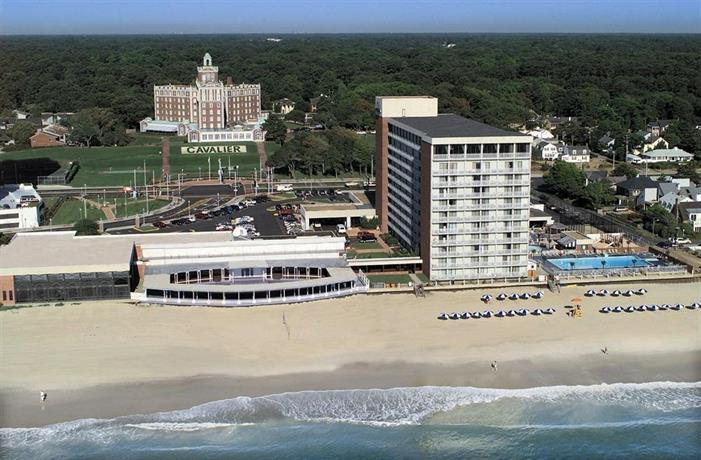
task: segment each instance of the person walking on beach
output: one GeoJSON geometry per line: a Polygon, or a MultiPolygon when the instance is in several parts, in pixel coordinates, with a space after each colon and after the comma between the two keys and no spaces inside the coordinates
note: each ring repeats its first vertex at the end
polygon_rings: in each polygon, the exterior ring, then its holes
{"type": "Polygon", "coordinates": [[[43,404],[46,401],[47,397],[47,393],[43,391],[41,391],[40,394],[40,400],[43,404]]]}
{"type": "Polygon", "coordinates": [[[498,368],[497,366],[497,362],[495,361],[494,360],[491,364],[491,367],[494,372],[497,372],[498,368]]]}
{"type": "Polygon", "coordinates": [[[601,349],[601,351],[603,354],[607,354],[608,352],[608,351],[607,347],[605,347],[601,349]]]}

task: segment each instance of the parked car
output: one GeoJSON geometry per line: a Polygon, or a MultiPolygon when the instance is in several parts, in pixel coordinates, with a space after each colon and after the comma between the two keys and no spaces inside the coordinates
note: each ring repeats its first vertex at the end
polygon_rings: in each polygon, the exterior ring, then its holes
{"type": "Polygon", "coordinates": [[[346,234],[347,231],[346,228],[344,224],[338,224],[336,227],[336,232],[339,234],[346,234]]]}
{"type": "Polygon", "coordinates": [[[691,242],[692,241],[688,238],[674,238],[672,237],[668,240],[675,244],[690,244],[691,242]]]}
{"type": "Polygon", "coordinates": [[[167,225],[166,223],[161,221],[158,221],[153,223],[153,226],[160,229],[167,227],[167,225]]]}
{"type": "Polygon", "coordinates": [[[359,242],[364,243],[372,242],[376,242],[377,240],[376,236],[373,233],[365,231],[362,231],[358,233],[357,237],[359,241],[359,242]]]}
{"type": "Polygon", "coordinates": [[[662,241],[658,243],[657,246],[661,248],[671,248],[673,245],[673,243],[669,241],[662,241]]]}

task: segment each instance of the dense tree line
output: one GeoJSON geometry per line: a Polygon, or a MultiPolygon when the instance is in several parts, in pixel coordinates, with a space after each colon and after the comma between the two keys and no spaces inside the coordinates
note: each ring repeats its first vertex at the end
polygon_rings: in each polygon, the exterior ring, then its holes
{"type": "Polygon", "coordinates": [[[319,122],[328,127],[365,128],[373,124],[373,100],[376,95],[430,94],[439,97],[440,110],[454,112],[501,126],[528,121],[534,113],[580,117],[579,136],[591,138],[607,131],[617,134],[642,128],[646,121],[660,118],[681,120],[672,135],[679,135],[681,145],[691,149],[701,147],[689,139],[701,113],[701,36],[609,35],[306,35],[283,36],[279,43],[266,42],[264,35],[218,36],[60,37],[0,37],[0,62],[4,63],[0,81],[0,109],[23,108],[35,111],[76,111],[97,106],[111,109],[125,126],[135,127],[138,120],[153,113],[152,85],[191,82],[205,52],[211,53],[222,77],[231,75],[236,82],[257,82],[262,84],[264,108],[271,108],[272,101],[285,97],[295,100],[300,113],[309,99],[325,95],[319,102],[319,122]],[[457,45],[449,50],[440,45],[448,39],[457,45]]]}

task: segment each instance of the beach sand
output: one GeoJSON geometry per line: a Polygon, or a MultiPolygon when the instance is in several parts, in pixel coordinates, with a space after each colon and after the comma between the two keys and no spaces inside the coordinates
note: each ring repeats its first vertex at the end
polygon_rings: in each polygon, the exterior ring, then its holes
{"type": "Polygon", "coordinates": [[[89,302],[59,307],[33,307],[0,312],[0,426],[32,426],[85,417],[106,417],[190,407],[195,404],[242,395],[252,396],[290,391],[436,385],[511,388],[566,384],[660,381],[701,381],[701,311],[636,312],[604,315],[596,312],[602,305],[691,302],[701,300],[701,285],[697,284],[649,284],[646,296],[584,298],[585,286],[564,287],[559,295],[547,293],[543,300],[493,302],[487,307],[478,300],[487,290],[428,293],[424,299],[408,294],[370,295],[292,305],[232,309],[192,307],[136,306],[122,302],[89,302]],[[435,320],[440,313],[517,307],[555,307],[559,311],[553,316],[447,321],[435,320]],[[581,298],[584,311],[582,318],[566,317],[563,305],[572,304],[572,298],[581,298]],[[41,389],[49,394],[43,409],[39,399],[41,389]],[[492,360],[499,361],[498,373],[489,368],[492,360]],[[608,347],[606,356],[599,350],[608,347]]]}

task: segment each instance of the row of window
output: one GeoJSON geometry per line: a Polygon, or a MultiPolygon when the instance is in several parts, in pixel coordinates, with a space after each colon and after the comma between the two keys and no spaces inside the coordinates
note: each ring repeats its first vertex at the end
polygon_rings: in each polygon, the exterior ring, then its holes
{"type": "Polygon", "coordinates": [[[530,153],[530,143],[503,143],[499,144],[491,143],[489,144],[456,144],[434,145],[434,155],[438,156],[453,155],[476,154],[515,153],[530,153]]]}
{"type": "Polygon", "coordinates": [[[416,145],[421,145],[422,140],[421,137],[409,131],[392,124],[393,123],[389,123],[388,126],[389,133],[393,134],[409,141],[416,145]]]}
{"type": "Polygon", "coordinates": [[[224,301],[222,300],[237,301],[260,300],[301,297],[313,295],[332,294],[336,292],[353,288],[356,286],[355,281],[350,281],[318,286],[291,289],[272,290],[262,291],[234,292],[183,291],[148,289],[146,291],[147,298],[155,299],[176,300],[202,300],[206,301],[215,300],[224,301]]]}

